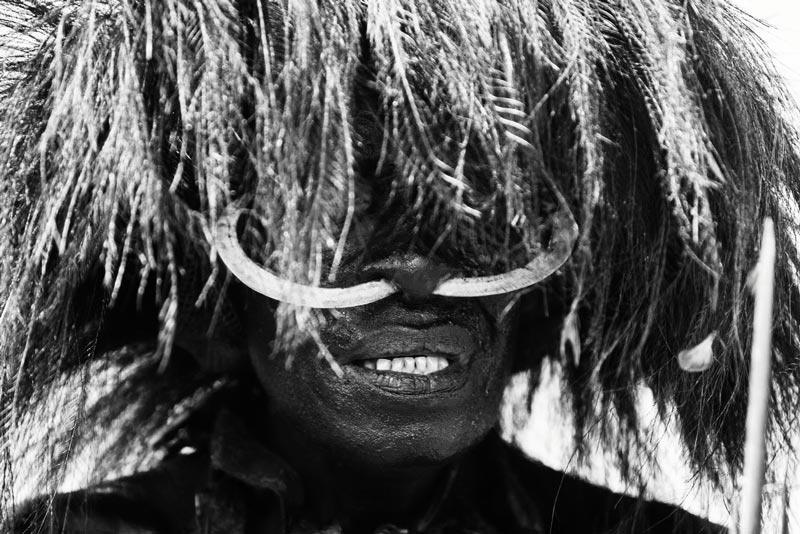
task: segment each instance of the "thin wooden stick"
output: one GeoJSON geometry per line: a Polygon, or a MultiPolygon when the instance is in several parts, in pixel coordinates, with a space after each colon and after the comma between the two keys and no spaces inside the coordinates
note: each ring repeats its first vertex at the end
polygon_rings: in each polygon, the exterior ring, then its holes
{"type": "Polygon", "coordinates": [[[771,340],[774,282],[774,268],[776,251],[773,220],[765,218],[760,253],[752,287],[755,298],[748,404],[746,426],[741,502],[739,534],[758,534],[760,530],[762,490],[765,478],[766,442],[766,429],[769,411],[771,376],[771,340]]]}

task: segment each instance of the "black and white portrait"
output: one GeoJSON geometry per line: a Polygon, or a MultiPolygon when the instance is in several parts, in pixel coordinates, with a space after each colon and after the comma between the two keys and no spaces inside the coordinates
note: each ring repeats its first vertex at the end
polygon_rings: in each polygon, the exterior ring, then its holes
{"type": "Polygon", "coordinates": [[[790,531],[800,383],[800,112],[754,17],[724,0],[0,0],[0,486],[0,531],[9,533],[308,534],[748,534],[790,531]]]}

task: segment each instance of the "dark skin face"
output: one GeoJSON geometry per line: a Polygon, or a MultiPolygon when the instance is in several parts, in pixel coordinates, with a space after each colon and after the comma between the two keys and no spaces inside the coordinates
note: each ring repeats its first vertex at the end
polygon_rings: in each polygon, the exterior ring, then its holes
{"type": "MultiPolygon", "coordinates": [[[[432,259],[430,243],[408,241],[413,233],[403,216],[415,200],[401,189],[389,195],[391,180],[402,182],[390,166],[379,167],[384,123],[369,111],[378,105],[363,94],[358,97],[362,107],[355,120],[357,164],[356,214],[335,286],[346,287],[371,279],[389,279],[402,289],[399,294],[367,306],[326,311],[319,339],[341,369],[340,377],[320,354],[320,345],[310,337],[292,357],[292,365],[287,367],[286,354],[270,358],[274,333],[267,318],[274,314],[275,303],[249,291],[245,296],[247,345],[252,365],[268,399],[265,416],[272,448],[287,459],[303,479],[307,502],[321,525],[336,521],[348,532],[371,532],[382,523],[404,525],[425,512],[444,470],[483,438],[497,424],[500,403],[509,374],[516,335],[516,310],[510,304],[516,295],[463,299],[431,296],[440,278],[463,273],[463,261],[454,260],[458,255],[439,253],[432,259]]],[[[429,228],[435,240],[441,229],[429,228]]]]}
{"type": "Polygon", "coordinates": [[[499,408],[509,371],[517,323],[508,296],[474,299],[415,298],[394,297],[366,306],[326,313],[327,323],[320,335],[344,374],[340,378],[320,355],[318,346],[310,339],[288,369],[284,357],[269,358],[272,335],[262,318],[274,312],[274,303],[253,293],[247,299],[247,343],[252,364],[269,400],[266,415],[273,447],[296,467],[305,483],[307,501],[311,500],[321,521],[336,520],[356,531],[391,521],[400,522],[423,512],[442,470],[486,435],[497,423],[499,408]],[[426,358],[422,363],[448,361],[447,367],[436,371],[405,368],[396,371],[371,369],[370,361],[426,358]]]}

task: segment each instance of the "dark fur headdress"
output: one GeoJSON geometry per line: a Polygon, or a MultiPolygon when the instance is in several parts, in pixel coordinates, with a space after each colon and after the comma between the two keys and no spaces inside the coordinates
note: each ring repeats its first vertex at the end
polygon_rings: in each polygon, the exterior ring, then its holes
{"type": "MultiPolygon", "coordinates": [[[[553,190],[567,198],[582,231],[576,250],[561,274],[522,299],[522,319],[535,336],[521,341],[520,364],[534,368],[543,356],[568,355],[566,366],[580,424],[606,423],[629,438],[613,442],[623,457],[636,442],[634,384],[650,386],[662,411],[675,412],[688,450],[697,464],[713,469],[740,465],[752,303],[746,288],[747,273],[754,265],[762,219],[775,219],[779,246],[774,325],[774,439],[781,444],[796,414],[800,346],[797,242],[800,144],[786,117],[792,111],[763,50],[738,11],[722,1],[593,0],[425,1],[120,0],[54,1],[3,0],[0,11],[14,31],[6,40],[0,111],[0,257],[0,327],[2,444],[7,462],[32,428],[38,405],[66,384],[74,388],[133,365],[111,390],[83,388],[85,397],[105,392],[125,419],[66,407],[55,412],[67,418],[49,456],[57,468],[79,441],[92,442],[97,420],[140,422],[131,435],[221,378],[225,360],[175,379],[168,369],[177,347],[235,359],[235,313],[225,272],[211,244],[211,230],[226,204],[246,205],[259,225],[248,239],[252,254],[288,278],[323,284],[341,262],[341,245],[365,208],[402,206],[401,227],[411,246],[451,254],[473,270],[499,269],[514,261],[522,236],[537,234],[551,207],[553,190]],[[682,372],[675,355],[711,336],[714,362],[705,372],[682,372]],[[385,198],[360,197],[369,176],[384,182],[385,198]],[[149,336],[159,344],[136,353],[129,344],[149,336]],[[597,414],[616,413],[613,425],[597,414]]],[[[277,308],[278,342],[288,338],[298,311],[277,308]]]]}

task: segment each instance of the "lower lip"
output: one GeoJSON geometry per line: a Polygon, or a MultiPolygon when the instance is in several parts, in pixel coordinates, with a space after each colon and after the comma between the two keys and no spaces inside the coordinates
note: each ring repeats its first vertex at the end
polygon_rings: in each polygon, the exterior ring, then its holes
{"type": "Polygon", "coordinates": [[[426,375],[374,370],[355,364],[344,365],[344,373],[347,378],[363,383],[384,393],[395,395],[410,396],[440,395],[454,392],[462,388],[467,382],[468,374],[466,365],[456,362],[452,362],[445,369],[426,375]]]}

